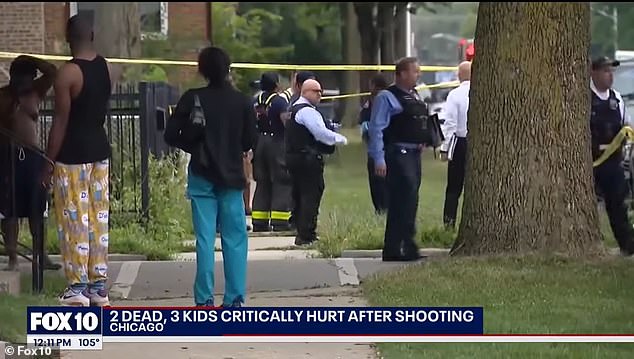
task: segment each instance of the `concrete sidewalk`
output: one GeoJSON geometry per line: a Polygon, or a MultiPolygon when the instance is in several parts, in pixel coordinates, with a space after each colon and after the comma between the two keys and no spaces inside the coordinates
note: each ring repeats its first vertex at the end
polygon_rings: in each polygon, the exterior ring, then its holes
{"type": "MultiPolygon", "coordinates": [[[[122,343],[104,343],[102,351],[86,352],[65,352],[62,357],[66,359],[94,359],[133,358],[208,359],[256,359],[291,358],[332,359],[340,358],[351,359],[374,359],[378,357],[372,345],[349,343],[231,343],[224,344],[212,343],[152,343],[144,344],[122,343]]],[[[255,307],[302,306],[310,307],[319,306],[363,306],[367,305],[356,288],[328,288],[308,290],[260,293],[249,296],[246,305],[255,307]]],[[[191,306],[191,298],[180,298],[165,300],[113,301],[112,305],[121,306],[191,306]]],[[[222,300],[218,296],[217,301],[222,300]]]]}

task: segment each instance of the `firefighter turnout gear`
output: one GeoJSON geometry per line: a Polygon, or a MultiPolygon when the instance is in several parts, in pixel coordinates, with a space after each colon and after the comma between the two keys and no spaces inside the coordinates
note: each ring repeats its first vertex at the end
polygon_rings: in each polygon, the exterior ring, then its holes
{"type": "Polygon", "coordinates": [[[254,232],[271,231],[289,231],[289,219],[292,202],[291,195],[292,190],[290,177],[286,167],[284,133],[284,124],[279,116],[286,110],[288,103],[284,96],[272,91],[263,91],[257,98],[255,105],[259,135],[257,146],[253,154],[253,173],[256,186],[252,209],[252,223],[254,232]]]}

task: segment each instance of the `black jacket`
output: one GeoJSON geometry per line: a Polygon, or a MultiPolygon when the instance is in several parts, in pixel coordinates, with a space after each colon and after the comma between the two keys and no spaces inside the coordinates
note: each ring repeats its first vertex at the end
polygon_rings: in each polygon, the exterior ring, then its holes
{"type": "Polygon", "coordinates": [[[166,127],[164,137],[167,144],[181,149],[192,154],[191,165],[192,172],[208,180],[217,186],[238,189],[244,189],[246,181],[243,166],[243,154],[253,148],[257,138],[255,113],[251,98],[243,94],[228,83],[220,88],[209,87],[190,89],[182,95],[166,127]],[[186,143],[180,135],[183,127],[189,120],[190,113],[194,105],[194,97],[196,93],[199,98],[205,115],[206,123],[205,132],[202,139],[209,163],[206,167],[201,165],[196,143],[186,143]]]}

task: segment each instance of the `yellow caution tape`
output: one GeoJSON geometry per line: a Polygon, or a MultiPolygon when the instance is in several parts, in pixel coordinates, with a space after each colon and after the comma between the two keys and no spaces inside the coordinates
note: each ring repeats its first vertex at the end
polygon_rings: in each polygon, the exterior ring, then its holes
{"type": "MultiPolygon", "coordinates": [[[[450,88],[459,86],[460,82],[458,81],[453,81],[449,82],[446,82],[428,85],[421,85],[416,87],[417,90],[423,89],[440,88],[450,88]]],[[[365,93],[346,94],[342,95],[326,96],[322,97],[321,100],[330,100],[355,97],[366,96],[370,95],[370,92],[363,92],[365,93]]]]}
{"type": "MultiPolygon", "coordinates": [[[[281,64],[236,63],[232,63],[230,67],[238,69],[257,69],[280,70],[299,70],[326,71],[373,71],[383,70],[387,71],[395,69],[395,65],[303,65],[281,64]]],[[[148,59],[107,58],[108,62],[117,63],[140,64],[169,65],[197,66],[197,61],[168,60],[148,59]]],[[[40,58],[44,60],[57,61],[67,61],[71,59],[69,56],[57,55],[35,54],[8,52],[0,52],[0,58],[7,58],[12,59],[22,55],[27,55],[40,58]]],[[[420,66],[421,71],[454,71],[458,68],[454,66],[420,66]]]]}
{"type": "Polygon", "coordinates": [[[634,130],[628,126],[624,126],[614,138],[609,145],[607,149],[604,150],[602,154],[598,159],[593,162],[593,167],[596,167],[600,165],[604,162],[613,154],[622,147],[623,141],[627,139],[630,140],[634,140],[634,130]]]}

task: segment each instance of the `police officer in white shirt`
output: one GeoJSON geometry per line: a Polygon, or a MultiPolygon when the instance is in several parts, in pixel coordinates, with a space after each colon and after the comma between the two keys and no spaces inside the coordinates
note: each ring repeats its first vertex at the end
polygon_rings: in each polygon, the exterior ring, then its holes
{"type": "Polygon", "coordinates": [[[445,227],[454,229],[457,213],[458,201],[463,189],[465,172],[467,141],[467,116],[469,105],[470,77],[471,77],[471,62],[465,61],[458,66],[458,78],[461,85],[449,92],[443,111],[445,121],[442,127],[445,141],[441,147],[441,157],[448,160],[447,182],[443,215],[443,222],[445,227]]]}
{"type": "Polygon", "coordinates": [[[336,144],[347,145],[347,138],[327,128],[322,115],[315,108],[321,99],[322,92],[321,85],[316,80],[308,79],[303,84],[301,90],[301,96],[292,106],[290,119],[286,125],[285,137],[287,166],[298,196],[294,212],[297,235],[295,241],[296,245],[310,244],[318,239],[316,233],[318,211],[325,186],[323,175],[324,166],[323,154],[333,154],[336,144]]]}
{"type": "MultiPolygon", "coordinates": [[[[590,124],[592,143],[592,153],[593,161],[597,160],[626,123],[625,106],[621,95],[615,90],[611,88],[613,83],[613,68],[619,66],[619,62],[602,57],[592,61],[591,82],[591,113],[590,124]]],[[[621,165],[623,158],[622,150],[619,149],[600,165],[594,168],[594,178],[595,186],[603,196],[612,231],[623,255],[630,256],[634,254],[634,235],[631,223],[628,218],[627,209],[624,202],[627,189],[625,179],[625,174],[621,165]]]]}

